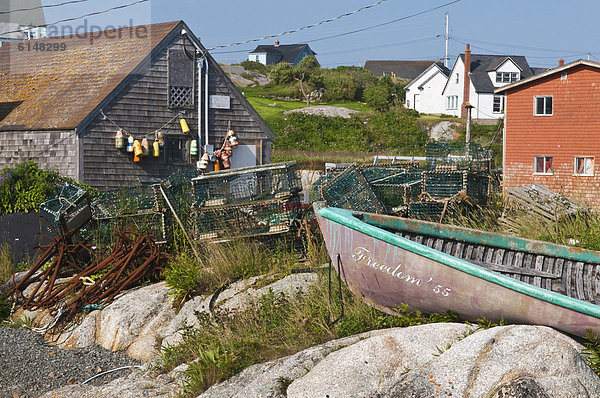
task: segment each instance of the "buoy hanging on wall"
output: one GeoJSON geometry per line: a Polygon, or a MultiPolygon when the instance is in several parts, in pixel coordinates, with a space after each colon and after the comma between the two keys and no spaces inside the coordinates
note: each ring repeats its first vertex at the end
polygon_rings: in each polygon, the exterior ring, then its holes
{"type": "Polygon", "coordinates": [[[133,144],[133,148],[134,156],[139,157],[143,155],[143,151],[140,143],[138,140],[134,140],[133,144]]]}
{"type": "Polygon", "coordinates": [[[205,152],[202,156],[200,161],[198,163],[198,168],[201,170],[206,170],[209,161],[209,157],[208,153],[205,152]]]}
{"type": "Polygon", "coordinates": [[[197,141],[195,140],[191,140],[190,147],[190,153],[192,156],[196,156],[198,153],[198,148],[197,141]]]}
{"type": "Polygon", "coordinates": [[[133,143],[134,145],[134,140],[133,136],[130,135],[128,138],[127,151],[128,152],[134,152],[133,143]]]}
{"type": "Polygon", "coordinates": [[[143,138],[141,142],[142,151],[142,155],[144,156],[148,156],[150,154],[150,150],[149,143],[147,138],[143,138]]]}
{"type": "Polygon", "coordinates": [[[159,141],[154,141],[153,144],[153,156],[155,157],[159,157],[160,153],[160,146],[159,141]]]}
{"type": "Polygon", "coordinates": [[[190,129],[185,119],[183,118],[180,119],[180,124],[182,131],[182,132],[186,134],[190,132],[190,129]]]}
{"type": "Polygon", "coordinates": [[[238,143],[237,138],[233,130],[230,129],[228,132],[228,140],[230,145],[234,148],[238,146],[238,143]]]}
{"type": "Polygon", "coordinates": [[[124,147],[124,137],[121,129],[116,132],[115,139],[115,147],[118,149],[123,149],[124,147]]]}
{"type": "Polygon", "coordinates": [[[164,135],[163,133],[159,131],[157,134],[157,138],[159,146],[162,147],[164,146],[164,135]]]}

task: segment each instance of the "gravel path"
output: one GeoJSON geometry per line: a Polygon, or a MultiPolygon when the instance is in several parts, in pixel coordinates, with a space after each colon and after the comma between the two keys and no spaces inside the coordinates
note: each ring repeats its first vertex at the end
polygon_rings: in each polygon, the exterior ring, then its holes
{"type": "MultiPolygon", "coordinates": [[[[40,336],[26,329],[0,326],[0,398],[34,398],[46,392],[65,385],[84,381],[101,372],[129,365],[140,365],[141,363],[129,357],[123,352],[113,352],[96,345],[72,350],[63,350],[48,343],[40,336]]],[[[101,376],[89,382],[89,384],[98,385],[122,376],[132,371],[125,369],[101,376]]]]}

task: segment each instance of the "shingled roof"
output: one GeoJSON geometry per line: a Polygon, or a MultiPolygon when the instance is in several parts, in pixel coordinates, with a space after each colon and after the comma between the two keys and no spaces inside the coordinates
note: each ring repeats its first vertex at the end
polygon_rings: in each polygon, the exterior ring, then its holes
{"type": "Polygon", "coordinates": [[[259,45],[252,51],[249,53],[265,53],[269,54],[273,56],[279,57],[274,63],[286,62],[292,64],[294,63],[304,48],[308,48],[308,50],[313,54],[317,54],[309,48],[308,44],[290,44],[288,45],[259,45]]]}
{"type": "Polygon", "coordinates": [[[385,75],[389,76],[393,72],[396,78],[411,80],[416,78],[434,63],[441,65],[443,64],[441,62],[431,61],[404,61],[382,60],[367,60],[365,63],[364,68],[370,71],[377,77],[381,77],[385,75]]]}
{"type": "Polygon", "coordinates": [[[74,129],[112,92],[146,60],[152,53],[172,32],[179,34],[175,29],[182,21],[121,28],[107,31],[8,43],[0,47],[0,130],[45,130],[74,129]]]}
{"type": "MultiPolygon", "coordinates": [[[[524,79],[534,75],[534,72],[524,56],[495,55],[477,54],[471,54],[471,73],[470,75],[471,81],[477,92],[482,93],[493,93],[496,88],[493,83],[488,74],[488,72],[494,71],[500,65],[510,58],[521,70],[521,79],[524,79]]],[[[464,64],[464,54],[460,54],[461,59],[464,64]]]]}

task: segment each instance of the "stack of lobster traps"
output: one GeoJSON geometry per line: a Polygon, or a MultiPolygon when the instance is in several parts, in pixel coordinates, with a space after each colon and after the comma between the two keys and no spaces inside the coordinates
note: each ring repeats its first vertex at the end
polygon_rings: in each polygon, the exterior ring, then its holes
{"type": "Polygon", "coordinates": [[[192,211],[193,233],[194,238],[200,241],[275,235],[286,233],[298,228],[302,211],[299,194],[302,189],[300,174],[297,163],[290,162],[207,173],[192,179],[194,202],[192,211]]]}

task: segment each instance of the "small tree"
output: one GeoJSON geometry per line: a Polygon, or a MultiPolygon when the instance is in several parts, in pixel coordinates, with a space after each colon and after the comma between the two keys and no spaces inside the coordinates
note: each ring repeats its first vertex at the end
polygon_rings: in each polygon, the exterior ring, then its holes
{"type": "Polygon", "coordinates": [[[302,94],[306,101],[307,107],[311,106],[310,105],[310,92],[309,87],[305,87],[311,79],[311,75],[321,67],[318,62],[314,56],[305,56],[295,68],[294,79],[299,82],[300,87],[302,94]]]}

